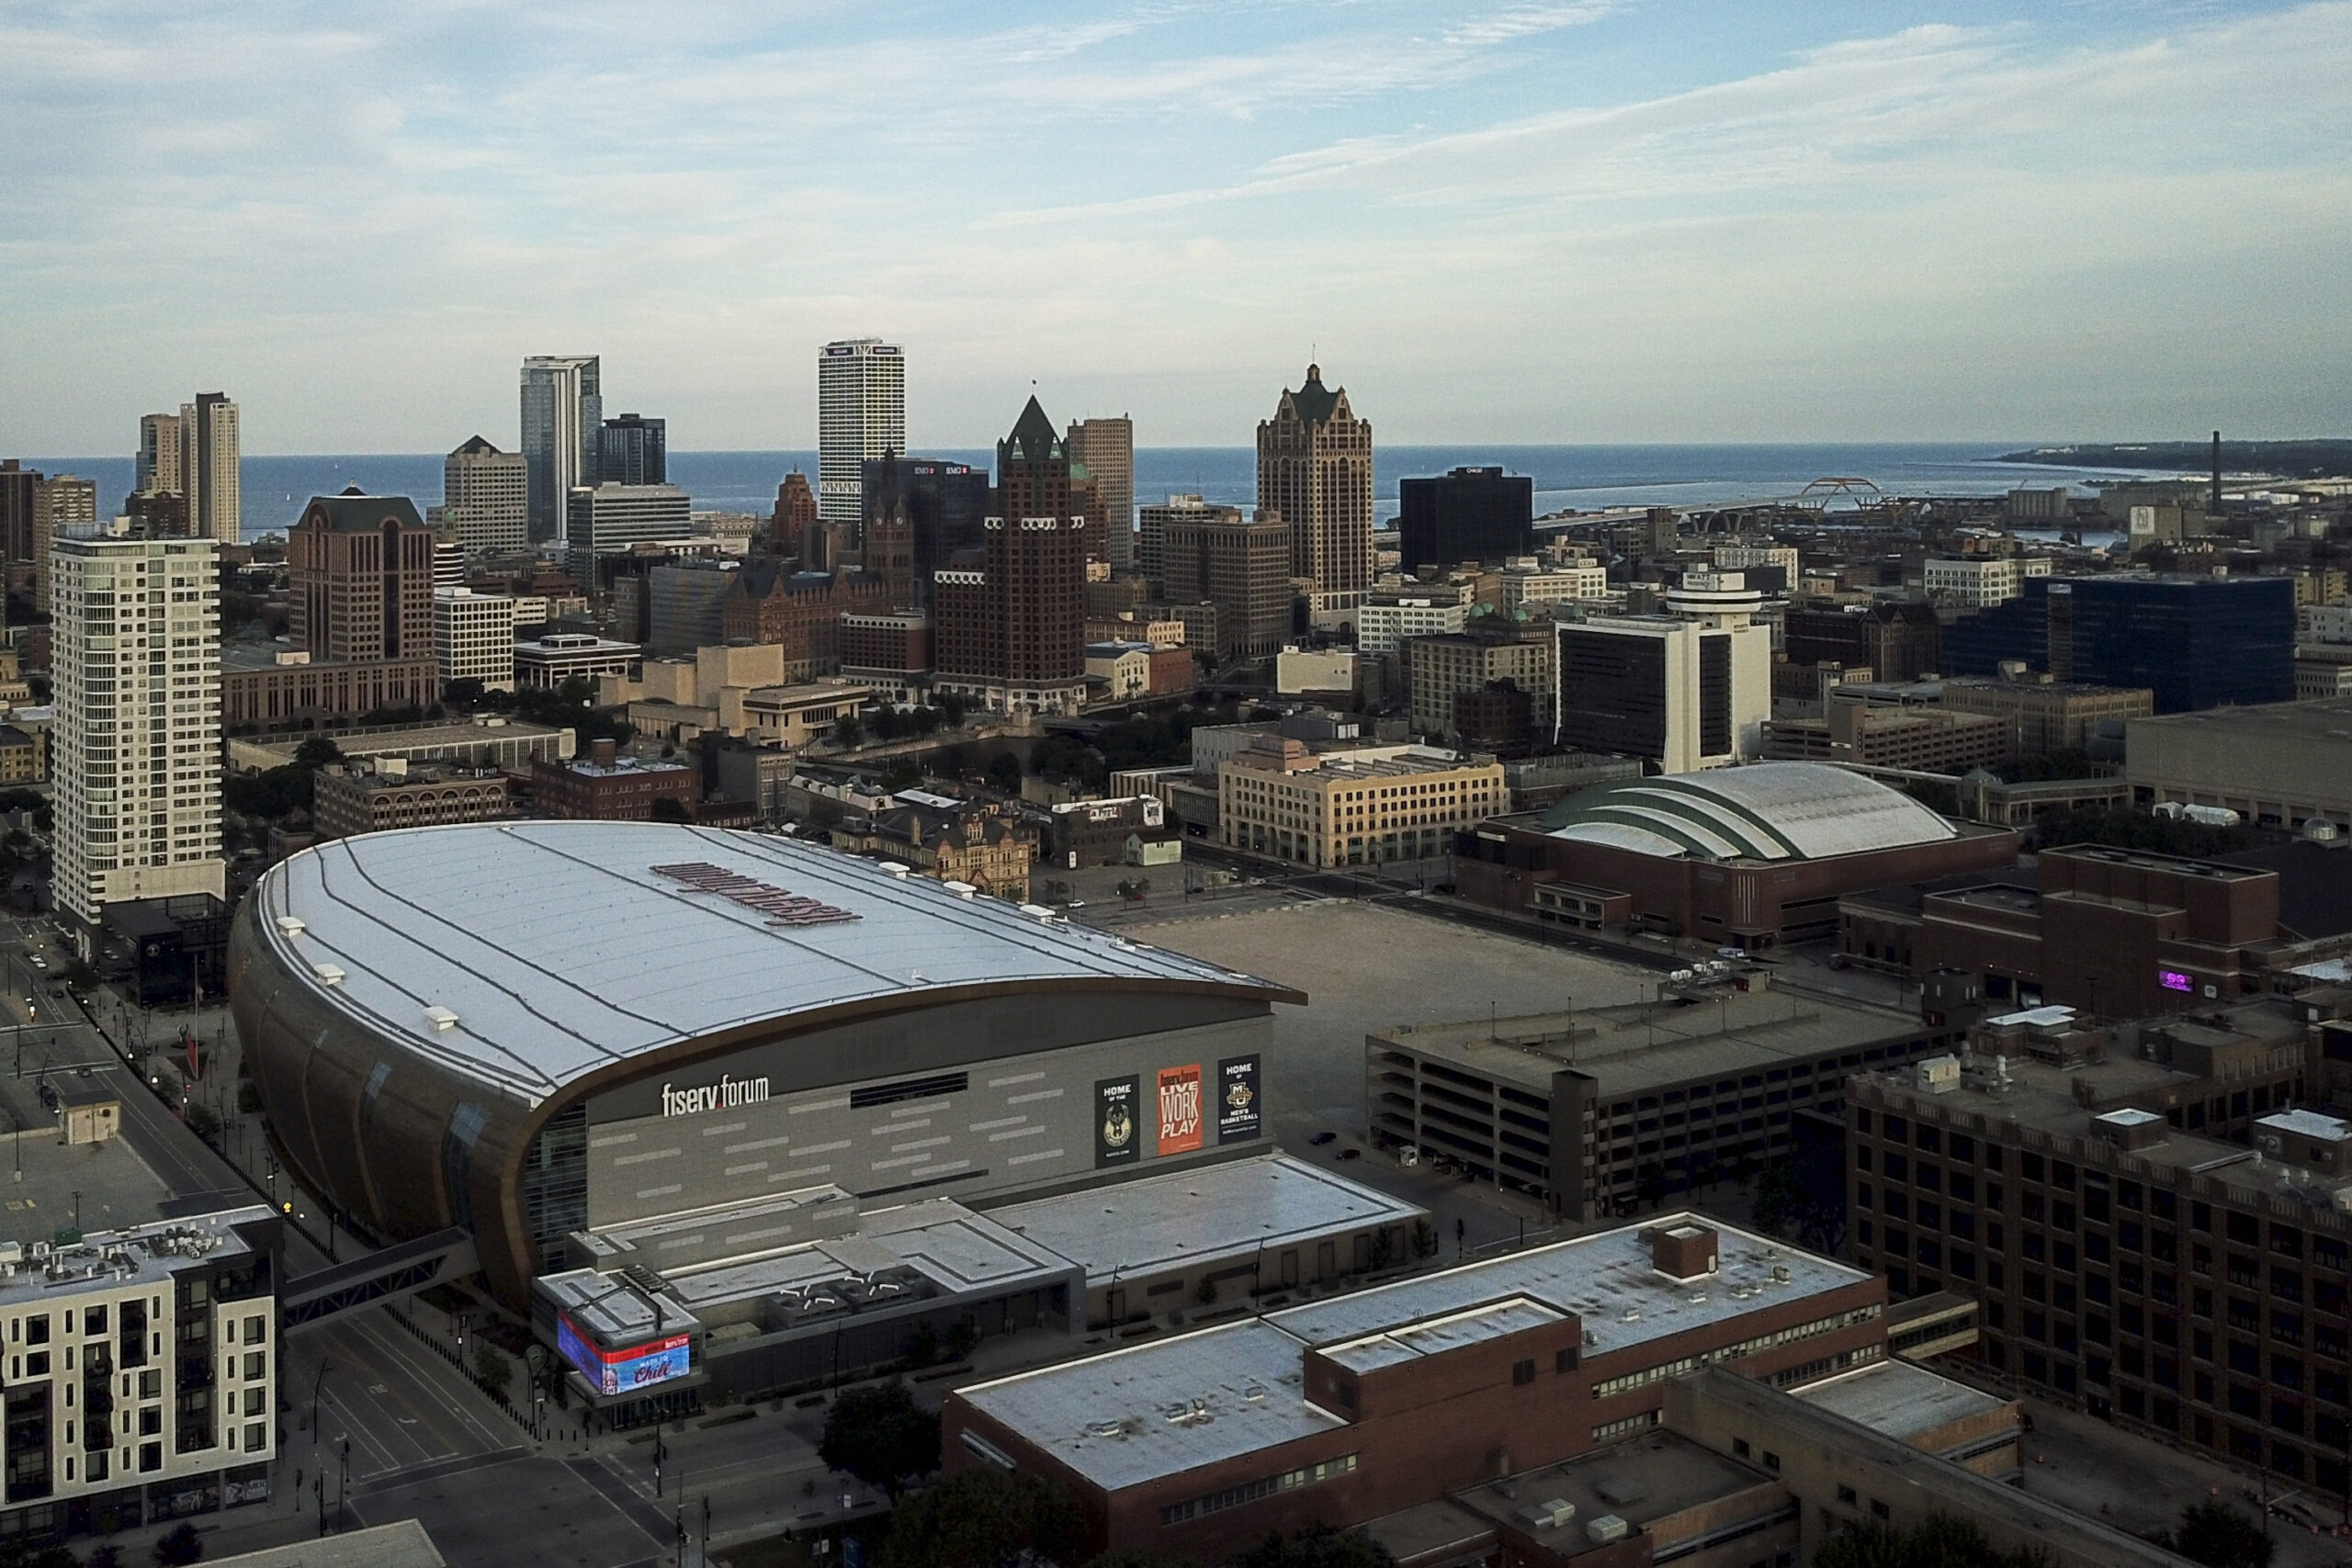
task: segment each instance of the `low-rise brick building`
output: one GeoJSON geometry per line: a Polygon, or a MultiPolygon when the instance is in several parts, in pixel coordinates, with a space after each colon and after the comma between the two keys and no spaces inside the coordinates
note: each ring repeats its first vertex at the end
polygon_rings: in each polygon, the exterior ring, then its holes
{"type": "Polygon", "coordinates": [[[426,765],[412,767],[404,758],[381,758],[368,766],[321,769],[314,781],[313,815],[317,838],[324,839],[393,829],[494,819],[513,813],[509,785],[505,773],[493,769],[426,765]]]}
{"type": "Polygon", "coordinates": [[[699,772],[684,764],[660,759],[619,758],[614,740],[597,739],[587,758],[534,761],[532,771],[532,803],[543,816],[605,820],[651,820],[657,802],[668,800],[691,818],[702,795],[699,772]]]}

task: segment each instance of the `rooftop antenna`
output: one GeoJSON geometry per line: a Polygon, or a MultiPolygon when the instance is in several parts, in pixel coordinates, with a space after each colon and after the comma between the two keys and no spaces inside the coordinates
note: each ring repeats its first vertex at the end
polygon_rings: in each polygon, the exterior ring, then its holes
{"type": "Polygon", "coordinates": [[[2222,433],[2217,429],[2211,434],[2211,483],[2210,510],[2217,514],[2222,511],[2222,433]]]}

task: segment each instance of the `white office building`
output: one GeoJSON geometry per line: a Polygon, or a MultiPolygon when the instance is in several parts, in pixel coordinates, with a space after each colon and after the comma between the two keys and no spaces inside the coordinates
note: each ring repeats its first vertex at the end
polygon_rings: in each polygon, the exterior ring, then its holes
{"type": "Polygon", "coordinates": [[[464,587],[436,588],[434,598],[434,642],[438,676],[444,687],[453,681],[469,679],[481,682],[484,690],[512,690],[514,677],[515,599],[507,595],[476,592],[464,587]]]}
{"type": "Polygon", "coordinates": [[[1450,593],[1436,595],[1374,594],[1356,609],[1357,650],[1365,654],[1393,654],[1408,638],[1462,632],[1466,625],[1472,609],[1468,599],[1450,593]]]}
{"type": "Polygon", "coordinates": [[[601,438],[602,416],[600,362],[595,355],[548,355],[526,358],[520,373],[521,447],[526,467],[526,516],[528,538],[538,541],[565,539],[568,498],[575,488],[597,482],[595,446],[601,438]]]}
{"type": "Polygon", "coordinates": [[[428,511],[427,520],[437,527],[450,528],[467,554],[522,550],[529,539],[529,462],[523,453],[503,452],[478,434],[448,454],[445,460],[444,503],[428,511]]]}
{"type": "Polygon", "coordinates": [[[1940,608],[1979,611],[2021,596],[2026,580],[2052,575],[2053,562],[2048,557],[2004,557],[1991,558],[1928,558],[1923,564],[1923,589],[1928,601],[1940,608]]]}
{"type": "Polygon", "coordinates": [[[212,539],[61,538],[52,548],[54,900],[88,955],[107,904],[203,893],[222,897],[220,750],[221,702],[216,544],[212,539]]]}
{"type": "Polygon", "coordinates": [[[583,585],[594,584],[597,558],[626,552],[635,544],[682,541],[692,537],[691,500],[682,489],[672,484],[648,485],[603,484],[574,489],[571,493],[565,534],[571,571],[583,585]]]}
{"type": "Polygon", "coordinates": [[[1753,620],[1762,598],[1737,573],[1690,571],[1668,592],[1667,615],[1598,617],[1557,626],[1557,743],[1563,750],[1607,752],[1650,761],[1664,774],[1682,773],[1753,760],[1760,753],[1763,722],[1770,716],[1772,657],[1770,628],[1753,620]]]}
{"type": "Polygon", "coordinates": [[[831,342],[821,348],[819,360],[820,469],[818,500],[820,519],[830,523],[860,524],[863,506],[863,461],[906,450],[904,364],[901,347],[875,337],[831,342]]]}

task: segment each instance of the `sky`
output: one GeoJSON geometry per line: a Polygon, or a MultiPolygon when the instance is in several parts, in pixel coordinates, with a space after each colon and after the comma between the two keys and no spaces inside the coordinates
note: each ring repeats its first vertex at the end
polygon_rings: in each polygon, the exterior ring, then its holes
{"type": "Polygon", "coordinates": [[[877,0],[174,5],[7,0],[0,28],[0,454],[128,452],[141,414],[218,389],[240,401],[248,453],[442,451],[475,432],[514,444],[517,365],[529,353],[600,354],[607,409],[666,416],[675,449],[813,447],[816,350],[826,339],[878,333],[906,346],[911,445],[968,448],[1001,435],[1033,386],[1055,418],[1130,412],[1140,446],[1243,446],[1313,357],[1387,443],[2108,440],[2352,434],[2352,5],[1690,0],[1166,0],[952,6],[877,0]]]}

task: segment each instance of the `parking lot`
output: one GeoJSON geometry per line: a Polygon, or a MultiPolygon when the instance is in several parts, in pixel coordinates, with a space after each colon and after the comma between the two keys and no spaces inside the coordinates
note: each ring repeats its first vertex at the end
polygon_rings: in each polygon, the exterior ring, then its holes
{"type": "Polygon", "coordinates": [[[1361,1148],[1363,1157],[1344,1163],[1349,1175],[1431,1209],[1450,1252],[1457,1218],[1469,1247],[1516,1235],[1520,1223],[1544,1224],[1543,1210],[1523,1197],[1420,1169],[1405,1169],[1373,1149],[1364,1137],[1363,1057],[1366,1034],[1398,1024],[1442,1021],[1489,1014],[1501,1017],[1635,1001],[1655,993],[1656,973],[1600,956],[1442,921],[1385,904],[1330,898],[1303,898],[1269,887],[1238,891],[1229,898],[1153,904],[1157,917],[1122,920],[1121,933],[1301,989],[1312,998],[1307,1007],[1276,1007],[1268,1069],[1276,1134],[1284,1148],[1324,1161],[1361,1148]],[[1325,1146],[1311,1141],[1326,1131],[1338,1135],[1325,1146]]]}

